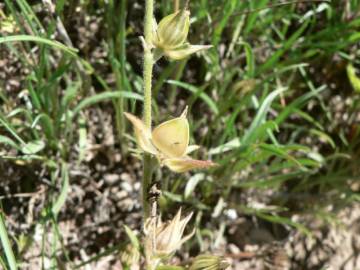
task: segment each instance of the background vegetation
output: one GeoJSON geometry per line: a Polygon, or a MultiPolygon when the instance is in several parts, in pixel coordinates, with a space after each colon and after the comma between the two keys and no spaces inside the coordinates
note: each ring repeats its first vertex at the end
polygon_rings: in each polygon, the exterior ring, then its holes
{"type": "MultiPolygon", "coordinates": [[[[326,249],[324,240],[333,227],[341,225],[347,229],[356,224],[358,210],[360,167],[360,80],[357,74],[360,66],[360,0],[351,0],[324,2],[296,1],[289,3],[278,1],[199,0],[190,2],[192,21],[190,40],[192,44],[213,44],[213,49],[179,62],[159,61],[155,67],[154,82],[154,125],[179,114],[189,104],[192,140],[202,146],[197,157],[212,159],[221,165],[211,170],[182,175],[165,170],[157,172],[156,179],[161,182],[162,190],[160,204],[164,215],[171,216],[178,206],[195,213],[192,225],[198,228],[196,235],[178,255],[179,261],[185,263],[191,255],[204,251],[225,255],[232,264],[233,269],[257,269],[253,265],[291,265],[292,269],[320,269],[326,265],[339,269],[331,259],[339,253],[337,240],[326,249]],[[325,249],[325,255],[318,256],[318,249],[325,249]],[[308,243],[308,239],[316,239],[313,245],[308,243]]],[[[129,241],[122,225],[127,225],[135,232],[140,231],[139,181],[141,177],[141,167],[130,126],[124,119],[122,112],[127,111],[139,115],[142,108],[142,48],[138,37],[142,35],[143,1],[91,1],[85,0],[55,1],[6,0],[0,4],[0,179],[0,264],[5,269],[23,269],[121,269],[121,259],[129,241]]],[[[160,19],[174,10],[174,1],[158,0],[156,4],[156,18],[160,19]]],[[[346,269],[360,269],[355,264],[341,261],[346,269]]]]}

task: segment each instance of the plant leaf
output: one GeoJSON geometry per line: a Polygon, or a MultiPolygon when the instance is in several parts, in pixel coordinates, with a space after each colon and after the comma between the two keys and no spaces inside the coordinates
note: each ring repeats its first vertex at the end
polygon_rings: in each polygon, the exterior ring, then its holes
{"type": "Polygon", "coordinates": [[[21,151],[22,153],[27,155],[31,155],[35,154],[39,152],[45,148],[45,142],[40,140],[37,140],[26,143],[23,147],[22,145],[21,151]]]}
{"type": "Polygon", "coordinates": [[[0,37],[0,44],[3,43],[11,42],[24,41],[31,41],[33,42],[45,44],[50,46],[61,50],[69,54],[74,57],[77,57],[77,49],[68,47],[61,43],[55,40],[52,40],[44,38],[38,36],[24,35],[14,35],[10,36],[0,37]]]}
{"type": "Polygon", "coordinates": [[[69,178],[68,167],[65,162],[64,164],[63,162],[61,170],[62,183],[61,190],[59,196],[56,200],[52,207],[52,212],[53,212],[55,216],[59,213],[64,204],[65,204],[67,196],[69,189],[69,178]]]}

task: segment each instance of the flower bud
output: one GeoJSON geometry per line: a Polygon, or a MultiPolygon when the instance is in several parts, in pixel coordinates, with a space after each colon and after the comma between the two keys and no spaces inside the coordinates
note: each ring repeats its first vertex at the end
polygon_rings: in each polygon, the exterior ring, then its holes
{"type": "Polygon", "coordinates": [[[153,43],[157,48],[164,50],[170,50],[178,47],[184,44],[187,38],[189,32],[190,22],[190,11],[183,9],[167,16],[161,20],[158,26],[157,31],[155,34],[153,43]]]}
{"type": "Polygon", "coordinates": [[[226,269],[229,265],[223,258],[218,256],[212,255],[199,255],[194,259],[193,263],[189,269],[190,270],[222,270],[226,269]]]}

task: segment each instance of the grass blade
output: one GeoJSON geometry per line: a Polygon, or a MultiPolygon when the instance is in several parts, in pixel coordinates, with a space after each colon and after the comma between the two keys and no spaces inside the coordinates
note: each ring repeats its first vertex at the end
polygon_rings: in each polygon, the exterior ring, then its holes
{"type": "Polygon", "coordinates": [[[10,241],[8,237],[7,231],[5,225],[3,214],[0,211],[0,237],[3,248],[5,252],[6,258],[10,267],[10,270],[14,270],[18,269],[17,266],[16,260],[12,249],[10,241]]]}
{"type": "Polygon", "coordinates": [[[87,98],[81,101],[75,108],[73,112],[73,117],[83,109],[87,107],[102,101],[115,98],[125,98],[137,100],[142,101],[143,97],[140,95],[136,93],[132,92],[120,91],[122,92],[116,91],[112,92],[104,92],[87,98]]]}
{"type": "Polygon", "coordinates": [[[252,138],[254,134],[260,125],[265,122],[266,118],[266,116],[274,99],[287,89],[285,88],[281,88],[269,94],[264,101],[259,109],[257,114],[254,119],[250,127],[244,136],[242,140],[242,144],[248,144],[252,142],[253,138],[252,138]]]}
{"type": "Polygon", "coordinates": [[[77,49],[68,47],[61,43],[57,41],[44,38],[35,36],[27,35],[14,35],[10,36],[0,37],[0,44],[3,43],[13,42],[26,41],[30,41],[51,46],[51,47],[59,49],[65,52],[74,57],[77,57],[77,49]]]}
{"type": "Polygon", "coordinates": [[[197,87],[194,86],[187,83],[182,82],[173,80],[168,80],[167,82],[170,84],[178,86],[195,94],[196,95],[200,94],[199,95],[199,96],[210,108],[215,114],[219,114],[219,110],[216,104],[206,93],[202,92],[202,90],[197,87]]]}
{"type": "Polygon", "coordinates": [[[62,184],[61,191],[59,196],[55,202],[52,208],[52,211],[56,217],[57,213],[58,214],[65,203],[69,189],[69,177],[68,168],[65,162],[62,165],[61,172],[62,180],[62,184]]]}

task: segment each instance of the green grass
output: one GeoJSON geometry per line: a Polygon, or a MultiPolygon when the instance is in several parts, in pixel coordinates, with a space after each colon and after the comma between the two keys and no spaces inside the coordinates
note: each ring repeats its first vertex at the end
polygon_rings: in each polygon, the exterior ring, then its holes
{"type": "MultiPolygon", "coordinates": [[[[203,147],[197,157],[209,158],[219,163],[219,167],[186,175],[176,175],[166,170],[157,172],[155,177],[163,182],[162,211],[167,214],[178,203],[196,211],[197,239],[193,244],[201,247],[204,237],[216,238],[211,231],[202,228],[216,208],[219,213],[235,208],[239,215],[254,216],[259,219],[292,227],[311,235],[307,225],[292,221],[292,214],[300,212],[324,218],[322,210],[330,204],[340,209],[360,199],[358,193],[350,185],[359,180],[360,144],[360,131],[356,117],[359,112],[360,97],[350,83],[357,80],[346,76],[346,67],[350,62],[358,72],[360,65],[360,19],[359,14],[360,0],[349,0],[346,7],[338,1],[315,3],[289,4],[263,10],[273,1],[201,1],[191,1],[192,23],[191,44],[212,44],[215,48],[180,62],[161,61],[155,66],[154,89],[154,124],[179,114],[185,105],[189,105],[192,140],[203,147]],[[262,191],[272,190],[274,195],[268,199],[279,209],[254,209],[234,193],[250,196],[252,190],[262,191]],[[290,209],[298,196],[319,196],[314,202],[304,202],[303,209],[290,209]],[[333,101],[337,95],[346,106],[339,112],[333,101]],[[348,115],[345,120],[337,117],[337,113],[348,115]]],[[[98,115],[109,109],[113,116],[112,128],[116,130],[115,149],[126,160],[131,158],[132,133],[123,116],[124,110],[139,114],[142,105],[140,32],[143,18],[133,10],[129,1],[66,1],[56,1],[55,14],[40,12],[44,6],[39,2],[20,0],[5,0],[5,7],[0,16],[0,55],[10,55],[29,71],[19,82],[27,98],[20,100],[19,95],[5,90],[8,81],[0,82],[0,146],[0,161],[11,166],[22,161],[28,168],[41,166],[56,189],[49,189],[43,214],[35,223],[43,226],[45,232],[50,230],[57,236],[51,240],[43,234],[43,256],[51,256],[53,269],[60,268],[58,257],[62,254],[71,270],[87,264],[85,262],[76,266],[68,255],[58,225],[61,219],[58,214],[67,207],[66,198],[71,189],[71,177],[67,168],[75,160],[81,165],[87,150],[86,137],[90,131],[85,113],[92,108],[98,115]],[[93,50],[97,47],[105,50],[105,61],[96,60],[89,50],[79,48],[78,31],[72,24],[73,12],[79,7],[83,14],[102,18],[100,30],[88,46],[93,50]],[[16,30],[9,32],[4,30],[5,21],[16,30]]],[[[6,269],[14,269],[23,261],[14,241],[19,235],[10,235],[6,228],[6,215],[0,215],[0,236],[5,256],[0,252],[0,264],[6,269]]],[[[172,1],[157,1],[156,14],[158,19],[172,11],[172,1]]],[[[215,228],[226,228],[227,223],[219,220],[213,220],[215,228]]],[[[108,247],[109,252],[100,253],[104,256],[122,249],[118,247],[108,247]]],[[[98,260],[102,256],[93,256],[87,262],[98,260]]]]}

